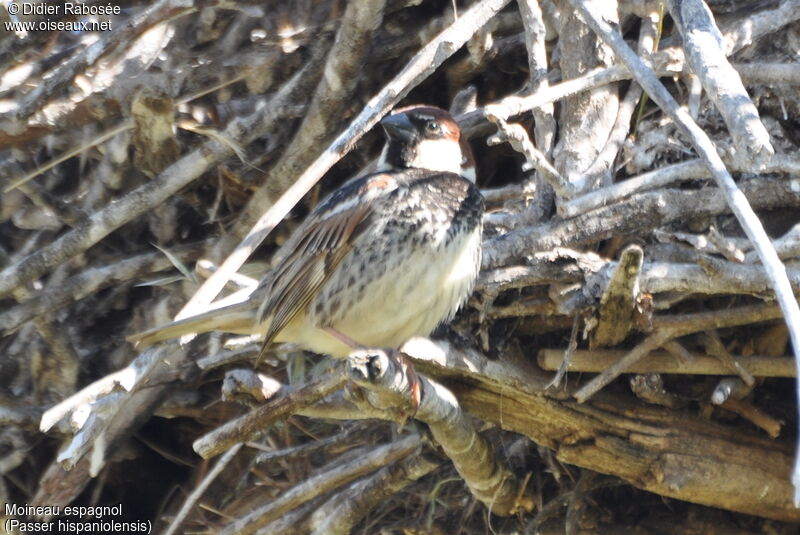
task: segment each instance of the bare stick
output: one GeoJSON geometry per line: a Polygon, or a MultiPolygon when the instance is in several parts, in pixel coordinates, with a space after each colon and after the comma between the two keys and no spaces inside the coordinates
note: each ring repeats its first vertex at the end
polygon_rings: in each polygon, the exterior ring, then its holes
{"type": "Polygon", "coordinates": [[[776,8],[759,11],[754,13],[747,11],[746,15],[721,28],[724,38],[725,52],[730,55],[744,47],[753,43],[761,37],[775,33],[782,28],[800,19],[800,0],[782,0],[776,8]]]}
{"type": "Polygon", "coordinates": [[[649,336],[643,341],[617,361],[591,380],[574,394],[575,399],[580,403],[584,402],[612,381],[621,374],[626,372],[631,366],[643,358],[655,349],[659,348],[663,343],[675,336],[670,330],[663,330],[655,333],[649,336]]]}
{"type": "MultiPolygon", "coordinates": [[[[711,174],[705,164],[698,159],[665,166],[628,179],[608,187],[596,190],[575,198],[564,204],[560,207],[560,213],[565,217],[573,217],[598,207],[606,206],[639,192],[655,189],[672,184],[685,181],[698,179],[711,178],[711,174]]],[[[800,170],[800,158],[783,155],[775,155],[761,172],[768,173],[784,173],[797,174],[800,170]]],[[[730,162],[732,170],[749,172],[753,171],[749,165],[743,166],[734,162],[730,162]]]]}
{"type": "Polygon", "coordinates": [[[631,245],[621,252],[620,260],[611,273],[610,278],[601,297],[598,312],[598,326],[593,330],[591,339],[592,347],[616,345],[625,339],[633,326],[633,314],[640,291],[640,278],[644,253],[639,245],[631,245]]]}
{"type": "MultiPolygon", "coordinates": [[[[529,80],[527,89],[531,92],[536,92],[549,86],[547,75],[548,66],[546,42],[546,30],[543,13],[537,0],[517,0],[517,4],[522,17],[529,70],[529,80]]],[[[547,159],[551,156],[556,134],[556,120],[554,116],[554,106],[551,102],[532,110],[534,121],[533,131],[535,144],[547,159]]],[[[539,173],[533,176],[528,187],[535,188],[536,194],[527,210],[528,221],[533,222],[543,220],[548,217],[552,209],[554,194],[550,186],[539,173]]]]}
{"type": "MultiPolygon", "coordinates": [[[[417,376],[422,390],[422,399],[414,417],[428,424],[434,438],[441,446],[475,497],[487,505],[496,514],[507,517],[526,505],[518,503],[519,483],[511,472],[497,457],[491,444],[479,434],[453,394],[443,386],[423,376],[417,376]]],[[[392,408],[400,405],[411,396],[414,382],[411,378],[408,366],[404,366],[398,353],[389,354],[381,350],[363,350],[351,354],[348,358],[349,373],[354,382],[367,390],[367,401],[378,408],[392,408]]]]}
{"type": "Polygon", "coordinates": [[[727,349],[719,338],[718,334],[714,330],[707,332],[704,338],[706,345],[706,351],[715,357],[726,366],[731,373],[736,373],[746,385],[752,388],[755,384],[755,379],[751,372],[741,363],[734,358],[727,349]]]}
{"type": "MultiPolygon", "coordinates": [[[[713,187],[688,191],[673,189],[641,193],[614,205],[600,208],[573,218],[523,227],[488,240],[483,245],[482,264],[484,269],[519,263],[519,259],[538,251],[590,242],[620,234],[639,232],[691,217],[715,215],[731,211],[720,188],[713,187]]],[[[739,184],[755,209],[800,205],[800,182],[793,179],[787,181],[777,180],[744,181],[739,184]]]]}
{"type": "MultiPolygon", "coordinates": [[[[570,95],[621,80],[631,79],[632,75],[624,65],[615,65],[605,68],[597,68],[577,78],[568,80],[539,90],[529,95],[512,95],[458,117],[459,124],[468,132],[474,129],[485,120],[487,111],[505,119],[537,108],[570,95]]],[[[730,55],[765,35],[774,32],[800,18],[800,0],[784,0],[778,9],[751,14],[722,29],[726,53],[730,55]]],[[[660,76],[683,72],[685,68],[683,52],[676,47],[670,47],[652,55],[651,60],[660,76]]]]}
{"type": "Polygon", "coordinates": [[[308,106],[305,116],[292,141],[277,163],[271,168],[262,182],[263,186],[253,194],[237,224],[244,234],[264,211],[290,186],[295,179],[329,141],[341,122],[343,113],[352,101],[352,93],[358,81],[364,58],[369,51],[373,33],[383,19],[384,0],[362,1],[350,0],[341,20],[335,41],[328,54],[322,77],[308,106]]]}
{"type": "Polygon", "coordinates": [[[728,399],[720,406],[738,414],[763,430],[772,438],[777,438],[780,434],[782,426],[782,422],[766,414],[754,406],[750,403],[741,400],[733,399],[728,399]]]}
{"type": "MultiPolygon", "coordinates": [[[[730,373],[730,369],[715,356],[695,353],[691,353],[691,360],[686,362],[680,361],[667,351],[652,351],[640,360],[627,368],[626,373],[646,374],[651,373],[697,375],[724,375],[730,373]]],[[[779,357],[755,355],[753,356],[735,356],[736,361],[756,377],[797,377],[792,359],[788,357],[779,357]]],[[[620,360],[627,352],[620,350],[601,350],[579,350],[575,351],[568,370],[570,372],[599,373],[620,360]]],[[[563,358],[564,349],[541,349],[538,355],[538,365],[549,372],[558,369],[563,358]]]]}
{"type": "Polygon", "coordinates": [[[214,466],[196,486],[185,500],[181,508],[171,521],[164,535],[173,535],[177,530],[192,508],[209,486],[233,459],[241,448],[243,444],[237,444],[233,446],[216,462],[214,466]]]}
{"type": "MultiPolygon", "coordinates": [[[[722,162],[713,144],[706,134],[678,104],[652,72],[625,43],[620,34],[612,29],[603,19],[597,16],[591,4],[570,0],[571,4],[581,12],[586,21],[615,51],[620,59],[631,69],[636,79],[654,101],[680,126],[704,161],[724,194],[732,211],[752,242],[761,259],[784,315],[795,350],[796,365],[800,371],[800,308],[793,294],[785,269],[760,221],[722,162]]],[[[796,453],[792,481],[795,489],[794,504],[800,507],[800,448],[796,453]]],[[[796,395],[800,405],[800,388],[796,388],[796,395]]]]}
{"type": "Polygon", "coordinates": [[[800,64],[796,63],[740,63],[733,66],[745,82],[765,84],[783,84],[800,85],[800,64]]]}
{"type": "Polygon", "coordinates": [[[196,314],[212,301],[222,289],[231,275],[236,272],[256,248],[321,177],[326,171],[354,146],[356,142],[414,87],[430,75],[442,62],[453,54],[490,18],[507,4],[509,0],[482,0],[463,13],[457,20],[418,52],[400,73],[369,101],[363,110],[314,162],[296,179],[294,183],[260,218],[219,268],[195,293],[176,317],[180,319],[196,314]]]}
{"type": "Polygon", "coordinates": [[[507,142],[515,150],[523,155],[526,161],[522,166],[523,171],[537,170],[561,198],[571,198],[576,193],[576,188],[565,179],[559,173],[550,163],[545,155],[534,146],[529,137],[527,132],[520,124],[514,123],[509,124],[503,119],[487,112],[488,119],[497,126],[499,132],[488,138],[487,144],[492,145],[507,142]]]}
{"type": "Polygon", "coordinates": [[[154,365],[162,359],[167,351],[164,347],[149,350],[142,354],[125,368],[110,374],[88,385],[68,398],[45,411],[40,422],[40,431],[46,432],[62,419],[74,411],[77,407],[90,405],[118,389],[131,391],[142,377],[147,375],[154,365]]]}
{"type": "Polygon", "coordinates": [[[667,0],[667,5],[683,39],[683,47],[686,53],[686,59],[724,119],[736,147],[736,158],[758,167],[766,164],[775,152],[770,142],[769,135],[760,120],[758,112],[746,91],[737,72],[728,62],[723,47],[723,39],[708,8],[702,0],[667,0]]]}
{"type": "Polygon", "coordinates": [[[577,347],[577,338],[580,322],[580,316],[576,315],[573,321],[573,325],[571,330],[569,342],[567,347],[563,354],[562,360],[558,367],[555,375],[552,380],[548,383],[546,388],[549,390],[557,389],[560,385],[569,369],[577,347]]]}
{"type": "Polygon", "coordinates": [[[355,482],[348,488],[337,493],[313,512],[309,521],[314,528],[310,535],[349,535],[358,521],[392,495],[440,466],[439,460],[425,454],[423,450],[382,468],[367,478],[355,482]]]}
{"type": "Polygon", "coordinates": [[[219,454],[227,450],[237,443],[248,441],[262,432],[271,424],[293,413],[301,407],[307,406],[323,398],[341,387],[345,381],[344,375],[332,372],[325,377],[307,384],[296,390],[287,392],[243,416],[226,424],[199,438],[193,444],[193,449],[201,456],[206,459],[219,454]]]}
{"type": "MultiPolygon", "coordinates": [[[[685,181],[706,178],[711,178],[711,174],[702,160],[688,160],[684,162],[669,165],[625,180],[616,184],[587,193],[571,200],[560,207],[561,214],[565,217],[573,217],[587,212],[601,206],[607,206],[636,193],[654,189],[685,181]]],[[[762,172],[768,173],[800,173],[800,158],[776,154],[762,172]]],[[[752,172],[750,166],[743,167],[735,162],[730,162],[732,170],[752,172]]]]}
{"type": "Polygon", "coordinates": [[[645,489],[662,495],[765,517],[796,521],[800,520],[800,511],[791,505],[791,485],[786,477],[791,465],[791,450],[782,443],[742,432],[740,428],[719,424],[688,413],[646,406],[635,400],[605,392],[591,403],[579,404],[573,401],[558,401],[543,395],[542,390],[549,377],[534,370],[528,371],[530,365],[524,356],[508,350],[502,359],[492,361],[472,350],[458,348],[449,343],[427,343],[439,347],[440,354],[426,350],[435,359],[427,361],[414,360],[417,369],[452,386],[462,405],[473,415],[498,424],[503,428],[523,433],[539,444],[555,450],[557,458],[583,467],[618,476],[645,489]],[[509,389],[515,389],[514,402],[508,395],[509,389]],[[654,469],[665,477],[652,477],[654,469]],[[765,488],[771,489],[766,495],[758,493],[765,488]]]}

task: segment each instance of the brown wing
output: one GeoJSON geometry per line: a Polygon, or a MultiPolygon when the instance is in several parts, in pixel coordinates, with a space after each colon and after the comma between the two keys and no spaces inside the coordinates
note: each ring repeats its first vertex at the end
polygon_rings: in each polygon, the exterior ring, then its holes
{"type": "Polygon", "coordinates": [[[372,213],[370,202],[356,203],[351,207],[324,218],[324,212],[315,212],[309,219],[285,245],[282,259],[273,272],[269,280],[268,298],[264,302],[257,313],[257,322],[261,323],[271,316],[271,321],[264,340],[265,347],[299,312],[305,309],[336,268],[351,249],[353,240],[368,226],[369,217],[372,213]]]}

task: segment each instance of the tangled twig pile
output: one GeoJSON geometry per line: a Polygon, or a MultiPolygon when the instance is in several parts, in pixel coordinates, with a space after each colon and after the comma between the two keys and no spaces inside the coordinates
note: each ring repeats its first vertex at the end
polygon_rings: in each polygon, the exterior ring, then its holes
{"type": "MultiPolygon", "coordinates": [[[[0,42],[0,378],[0,502],[32,505],[125,504],[124,520],[151,520],[157,533],[371,533],[417,529],[427,533],[608,533],[633,528],[694,534],[709,526],[729,533],[790,532],[800,517],[792,486],[797,398],[791,340],[800,328],[795,294],[800,288],[800,1],[710,2],[596,2],[536,0],[254,2],[163,0],[153,3],[129,0],[111,17],[108,32],[7,31],[0,42]],[[275,250],[321,196],[372,166],[381,136],[371,129],[391,107],[421,101],[449,108],[472,141],[487,207],[482,274],[470,303],[450,326],[402,347],[422,375],[423,401],[410,424],[407,370],[379,349],[352,357],[348,368],[283,347],[256,371],[248,367],[258,350],[257,340],[221,334],[165,343],[140,352],[125,340],[126,335],[247,296],[275,250]]],[[[1,14],[4,23],[40,21],[45,15],[1,14]]],[[[46,15],[67,22],[74,14],[46,15]]]]}

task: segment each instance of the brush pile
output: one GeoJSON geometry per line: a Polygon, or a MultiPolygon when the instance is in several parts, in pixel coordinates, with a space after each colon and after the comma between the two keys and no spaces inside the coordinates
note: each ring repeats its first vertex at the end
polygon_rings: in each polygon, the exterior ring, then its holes
{"type": "Polygon", "coordinates": [[[431,534],[794,533],[800,516],[792,483],[798,425],[793,333],[800,333],[795,294],[800,285],[800,0],[689,0],[594,2],[571,0],[314,0],[249,2],[170,0],[127,0],[88,14],[0,9],[0,170],[0,502],[28,507],[2,511],[2,521],[99,523],[84,531],[110,532],[101,522],[149,522],[153,533],[431,534]],[[383,140],[377,121],[395,106],[421,102],[449,109],[470,138],[487,207],[482,274],[467,307],[428,340],[413,340],[402,348],[422,378],[423,403],[410,418],[407,370],[377,348],[341,364],[282,346],[253,368],[259,340],[220,332],[137,349],[125,337],[247,293],[269,268],[272,254],[324,195],[372,167],[383,140]],[[68,515],[69,505],[106,508],[68,515]]]}

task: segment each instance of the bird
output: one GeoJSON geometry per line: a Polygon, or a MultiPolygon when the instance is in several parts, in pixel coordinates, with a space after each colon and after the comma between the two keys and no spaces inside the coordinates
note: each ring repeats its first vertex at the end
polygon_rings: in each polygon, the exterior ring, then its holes
{"type": "Polygon", "coordinates": [[[133,335],[127,339],[143,346],[188,334],[215,331],[262,335],[262,353],[273,343],[291,343],[311,352],[343,358],[357,348],[398,348],[414,336],[427,336],[441,323],[449,321],[470,295],[480,269],[484,200],[475,183],[475,165],[471,150],[453,117],[443,109],[428,105],[413,105],[396,110],[381,121],[386,138],[375,172],[351,180],[320,202],[277,251],[272,268],[245,302],[214,310],[133,335]]]}

